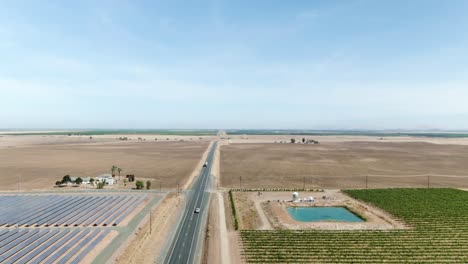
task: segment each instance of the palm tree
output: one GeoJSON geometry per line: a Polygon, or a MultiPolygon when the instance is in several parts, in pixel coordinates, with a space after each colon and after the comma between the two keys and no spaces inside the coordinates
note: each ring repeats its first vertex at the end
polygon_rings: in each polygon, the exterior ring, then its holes
{"type": "Polygon", "coordinates": [[[117,168],[114,164],[111,168],[112,176],[113,178],[115,176],[115,172],[117,168]]]}
{"type": "Polygon", "coordinates": [[[120,180],[120,175],[121,171],[124,171],[120,168],[117,168],[117,169],[119,176],[119,182],[120,180]]]}

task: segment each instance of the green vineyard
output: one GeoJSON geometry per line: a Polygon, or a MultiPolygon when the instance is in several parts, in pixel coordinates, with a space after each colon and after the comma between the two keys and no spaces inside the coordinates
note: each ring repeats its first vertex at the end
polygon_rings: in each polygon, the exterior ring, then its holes
{"type": "Polygon", "coordinates": [[[374,205],[383,209],[405,222],[412,229],[385,231],[321,231],[317,230],[297,231],[280,230],[276,231],[241,231],[244,260],[249,263],[393,263],[468,263],[468,192],[454,189],[382,189],[380,190],[347,190],[346,193],[353,197],[374,205]]]}

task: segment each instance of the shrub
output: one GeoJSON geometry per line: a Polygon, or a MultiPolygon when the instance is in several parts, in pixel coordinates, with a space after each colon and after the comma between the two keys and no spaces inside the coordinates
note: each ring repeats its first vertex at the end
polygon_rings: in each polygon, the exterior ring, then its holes
{"type": "Polygon", "coordinates": [[[69,175],[65,175],[62,180],[61,183],[64,184],[72,182],[70,176],[69,175]]]}
{"type": "Polygon", "coordinates": [[[78,177],[75,181],[76,184],[82,184],[83,181],[81,177],[78,177]]]}
{"type": "Polygon", "coordinates": [[[144,182],[142,181],[136,181],[135,185],[136,183],[136,188],[139,189],[143,189],[144,186],[144,182]]]}
{"type": "Polygon", "coordinates": [[[146,189],[149,189],[147,190],[151,189],[151,181],[148,180],[146,183],[146,189]]]}

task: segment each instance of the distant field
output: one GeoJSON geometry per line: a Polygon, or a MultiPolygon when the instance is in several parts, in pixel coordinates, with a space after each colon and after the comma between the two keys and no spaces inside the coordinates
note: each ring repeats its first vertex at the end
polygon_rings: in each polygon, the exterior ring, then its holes
{"type": "Polygon", "coordinates": [[[374,137],[403,136],[423,137],[438,138],[468,138],[468,132],[395,132],[373,131],[351,131],[327,130],[323,131],[315,130],[228,130],[225,132],[229,135],[298,135],[321,136],[370,136],[374,137]]]}
{"type": "Polygon", "coordinates": [[[328,142],[317,145],[287,144],[233,144],[221,147],[221,186],[231,188],[304,188],[321,188],[332,189],[355,188],[366,188],[366,175],[368,188],[405,187],[426,187],[429,183],[430,187],[461,187],[468,188],[468,146],[460,145],[446,145],[415,142],[328,142]]]}
{"type": "Polygon", "coordinates": [[[133,174],[137,177],[154,179],[153,188],[158,188],[161,181],[163,188],[175,188],[178,183],[183,184],[188,178],[206,150],[209,142],[116,142],[94,143],[60,144],[35,145],[0,149],[0,190],[26,190],[48,188],[52,188],[55,182],[67,174],[78,177],[95,177],[104,173],[110,173],[110,168],[115,165],[123,169],[122,175],[133,174]]]}
{"type": "Polygon", "coordinates": [[[43,132],[39,131],[27,132],[29,131],[17,131],[13,132],[5,131],[1,134],[8,135],[81,135],[85,136],[102,135],[130,135],[134,134],[145,135],[177,135],[210,136],[215,135],[219,132],[216,130],[155,130],[150,129],[146,130],[85,130],[81,131],[77,130],[63,131],[56,132],[48,131],[43,132]]]}
{"type": "Polygon", "coordinates": [[[272,231],[241,231],[245,260],[249,263],[392,263],[468,263],[468,192],[459,190],[447,189],[388,189],[384,190],[356,190],[346,192],[352,196],[375,205],[397,217],[414,228],[410,230],[380,231],[272,231]]]}

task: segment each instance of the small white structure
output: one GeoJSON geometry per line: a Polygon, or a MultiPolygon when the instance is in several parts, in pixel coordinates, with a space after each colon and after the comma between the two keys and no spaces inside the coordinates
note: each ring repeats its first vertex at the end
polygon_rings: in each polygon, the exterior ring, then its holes
{"type": "Polygon", "coordinates": [[[308,201],[310,202],[314,202],[314,200],[315,202],[314,197],[309,197],[308,201]]]}
{"type": "Polygon", "coordinates": [[[90,184],[90,179],[92,178],[88,177],[85,177],[81,179],[83,180],[82,184],[90,184]]]}
{"type": "Polygon", "coordinates": [[[299,200],[299,193],[298,192],[294,192],[293,195],[293,202],[298,202],[299,200]]]}
{"type": "Polygon", "coordinates": [[[116,182],[112,176],[113,175],[108,174],[104,174],[99,176],[95,179],[99,182],[103,182],[107,185],[112,185],[116,183],[116,182]]]}

